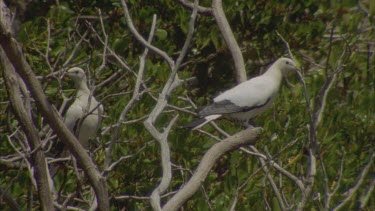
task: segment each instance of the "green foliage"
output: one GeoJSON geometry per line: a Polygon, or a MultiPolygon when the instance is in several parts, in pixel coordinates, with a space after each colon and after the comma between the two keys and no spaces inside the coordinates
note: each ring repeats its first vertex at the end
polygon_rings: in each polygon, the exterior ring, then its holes
{"type": "MultiPolygon", "coordinates": [[[[375,130],[374,47],[372,43],[375,38],[374,28],[367,24],[372,20],[357,8],[357,0],[334,1],[227,1],[223,1],[226,15],[245,58],[248,75],[256,76],[278,57],[285,55],[286,49],[276,31],[280,33],[290,45],[291,50],[301,64],[310,100],[313,106],[318,106],[317,96],[331,73],[343,67],[328,95],[322,120],[316,131],[330,190],[340,181],[338,191],[332,199],[331,206],[341,203],[345,192],[354,185],[361,171],[374,151],[375,130]],[[343,156],[343,173],[339,172],[343,156]]],[[[48,98],[56,108],[60,108],[62,101],[61,92],[70,97],[73,84],[60,81],[58,71],[71,66],[81,66],[88,71],[91,85],[97,85],[119,72],[116,78],[103,86],[96,87],[95,94],[104,105],[105,115],[102,126],[103,132],[92,155],[100,169],[104,168],[105,149],[112,138],[119,117],[132,96],[139,66],[139,58],[145,49],[131,34],[124,19],[121,4],[116,0],[94,1],[62,1],[58,4],[39,0],[31,4],[17,37],[29,64],[38,76],[48,98]],[[98,73],[102,60],[104,36],[99,17],[99,9],[103,17],[104,29],[108,36],[108,47],[132,68],[127,71],[113,56],[107,56],[105,68],[98,73]],[[64,64],[73,51],[77,51],[68,64],[64,64]]],[[[216,141],[205,134],[179,128],[196,118],[183,110],[192,106],[183,98],[188,97],[199,106],[209,103],[214,95],[234,85],[233,61],[213,17],[199,15],[192,45],[178,74],[181,79],[197,77],[196,83],[185,83],[169,96],[168,104],[182,108],[178,110],[168,107],[156,121],[157,128],[162,131],[174,116],[179,114],[177,124],[169,135],[169,143],[171,150],[171,161],[174,165],[172,183],[169,191],[178,190],[190,177],[203,155],[216,141]]],[[[151,209],[149,201],[135,198],[115,199],[120,195],[149,196],[160,181],[162,170],[160,164],[160,147],[144,127],[143,121],[155,106],[158,97],[170,75],[168,64],[155,54],[149,53],[145,64],[144,87],[145,92],[127,114],[120,126],[120,134],[113,151],[113,161],[129,155],[106,175],[112,210],[147,210],[151,209]]],[[[184,205],[186,210],[228,210],[239,186],[244,185],[238,192],[236,210],[280,210],[280,206],[255,156],[236,150],[221,158],[204,182],[200,191],[184,205]]],[[[305,174],[308,164],[305,150],[309,136],[307,125],[311,123],[306,106],[303,88],[295,76],[290,76],[293,88],[284,86],[272,108],[253,121],[265,130],[256,146],[263,152],[268,152],[276,162],[298,177],[305,174]]],[[[148,37],[153,15],[158,14],[157,29],[152,44],[176,59],[185,41],[191,12],[172,0],[149,1],[127,0],[135,27],[144,38],[148,37]]],[[[23,188],[32,186],[28,171],[5,167],[0,173],[0,186],[26,210],[29,199],[34,207],[38,206],[36,191],[23,188]]],[[[1,109],[0,118],[0,155],[4,157],[16,153],[7,140],[18,127],[18,121],[11,115],[5,88],[0,90],[1,109]]],[[[56,187],[64,197],[58,198],[61,204],[68,194],[75,191],[77,182],[72,169],[67,169],[54,178],[56,187]]],[[[272,176],[293,205],[301,196],[294,183],[270,167],[272,176]]],[[[354,210],[358,208],[361,199],[373,179],[374,171],[373,166],[356,196],[344,208],[354,210]]],[[[324,173],[318,168],[313,193],[319,193],[324,197],[324,173]]],[[[226,132],[233,134],[242,129],[238,124],[222,120],[217,122],[226,132]]],[[[306,209],[319,210],[325,199],[311,199],[306,209]]],[[[206,131],[219,138],[225,138],[210,126],[204,126],[206,131]]],[[[33,104],[34,117],[44,124],[40,115],[33,104]]],[[[375,204],[370,199],[365,209],[373,211],[375,204]]],[[[209,7],[212,1],[201,1],[200,5],[209,7]]],[[[88,204],[76,202],[83,209],[88,209],[88,204]]],[[[86,189],[82,194],[82,199],[88,196],[86,189]]]]}

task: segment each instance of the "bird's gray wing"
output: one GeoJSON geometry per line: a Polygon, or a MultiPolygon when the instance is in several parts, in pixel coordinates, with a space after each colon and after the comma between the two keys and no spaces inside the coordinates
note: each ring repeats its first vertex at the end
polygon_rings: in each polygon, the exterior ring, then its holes
{"type": "Polygon", "coordinates": [[[246,112],[251,110],[254,109],[262,107],[270,101],[270,98],[263,102],[263,103],[250,106],[240,106],[235,104],[229,100],[224,100],[217,102],[215,102],[212,104],[203,108],[199,113],[200,116],[205,116],[217,114],[227,114],[241,112],[246,112]]]}
{"type": "Polygon", "coordinates": [[[205,107],[199,111],[199,115],[202,116],[206,116],[216,114],[226,114],[230,113],[237,112],[241,111],[241,107],[236,105],[230,101],[228,100],[222,100],[224,101],[215,102],[212,104],[205,107]]]}

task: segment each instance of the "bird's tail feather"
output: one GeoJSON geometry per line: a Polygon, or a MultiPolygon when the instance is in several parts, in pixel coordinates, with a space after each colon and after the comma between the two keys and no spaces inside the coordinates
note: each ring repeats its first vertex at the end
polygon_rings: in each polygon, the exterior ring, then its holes
{"type": "Polygon", "coordinates": [[[222,115],[212,115],[204,117],[203,117],[199,119],[189,123],[183,127],[188,128],[194,130],[199,128],[211,121],[216,119],[220,117],[222,115]]]}

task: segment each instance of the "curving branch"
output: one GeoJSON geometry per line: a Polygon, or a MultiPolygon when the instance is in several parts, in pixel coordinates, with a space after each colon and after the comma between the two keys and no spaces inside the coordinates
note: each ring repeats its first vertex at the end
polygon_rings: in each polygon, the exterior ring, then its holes
{"type": "Polygon", "coordinates": [[[328,56],[327,57],[325,69],[326,81],[319,92],[317,99],[316,107],[314,115],[314,128],[317,128],[323,118],[323,113],[326,106],[326,102],[329,92],[333,86],[332,86],[336,80],[338,75],[341,71],[343,71],[345,65],[350,57],[352,53],[351,51],[348,43],[347,42],[345,48],[341,54],[341,58],[337,61],[338,63],[336,67],[329,76],[328,71],[330,68],[329,63],[329,59],[331,52],[333,36],[333,28],[332,28],[330,40],[330,44],[328,56]]]}
{"type": "Polygon", "coordinates": [[[183,81],[178,78],[177,72],[181,64],[187,53],[188,48],[192,40],[193,35],[195,26],[195,20],[197,16],[197,12],[198,0],[196,0],[194,5],[194,9],[190,18],[189,24],[189,28],[187,36],[184,44],[180,54],[175,63],[173,61],[173,66],[171,66],[171,72],[170,76],[165,85],[160,95],[154,108],[147,119],[144,123],[145,127],[150,133],[158,142],[161,148],[161,159],[163,174],[161,181],[157,187],[153,191],[150,198],[151,204],[154,210],[161,210],[160,201],[160,195],[164,193],[168,188],[172,178],[172,172],[170,158],[170,151],[168,143],[168,137],[171,129],[178,117],[178,115],[174,117],[165,129],[161,133],[154,125],[157,118],[167,105],[168,96],[170,96],[171,92],[179,86],[180,86],[183,81]]]}
{"type": "Polygon", "coordinates": [[[232,136],[227,138],[222,141],[217,143],[210,148],[203,157],[200,163],[195,172],[188,182],[166,203],[162,210],[169,211],[177,210],[190,198],[196,193],[203,182],[206,178],[209,172],[218,159],[223,155],[230,151],[238,148],[243,145],[252,145],[256,143],[260,134],[261,134],[262,130],[261,128],[251,128],[244,130],[237,133],[232,136]]]}
{"type": "MultiPolygon", "coordinates": [[[[198,6],[197,12],[202,15],[211,16],[213,15],[213,12],[211,8],[201,7],[203,6],[198,6]]],[[[182,6],[190,10],[193,10],[194,8],[194,3],[191,3],[184,0],[177,0],[182,6]]]]}
{"type": "Polygon", "coordinates": [[[371,197],[372,195],[373,197],[373,192],[375,188],[375,179],[373,179],[370,184],[367,190],[364,194],[360,199],[360,208],[361,210],[365,210],[366,207],[368,202],[371,197]]]}
{"type": "Polygon", "coordinates": [[[145,40],[139,33],[134,26],[127,7],[125,0],[121,0],[122,5],[124,12],[125,18],[128,26],[130,30],[134,36],[139,42],[150,50],[163,58],[168,64],[171,69],[175,68],[174,67],[174,61],[163,51],[152,45],[145,40]]]}
{"type": "MultiPolygon", "coordinates": [[[[148,48],[145,48],[144,52],[140,58],[140,63],[138,73],[136,79],[136,85],[135,85],[132,97],[121,113],[119,118],[117,122],[117,126],[114,130],[114,132],[110,143],[108,148],[106,150],[105,162],[104,163],[105,169],[109,168],[111,162],[114,145],[117,140],[119,136],[120,130],[120,126],[125,120],[126,116],[131,109],[140,98],[144,92],[140,92],[142,82],[145,69],[145,63],[148,53],[148,48]]],[[[156,28],[156,22],[157,18],[154,14],[150,33],[148,39],[148,43],[151,43],[153,39],[155,30],[156,28]]]]}
{"type": "Polygon", "coordinates": [[[187,51],[193,37],[195,20],[197,15],[198,1],[196,0],[194,4],[194,8],[190,20],[188,33],[183,47],[179,56],[175,62],[163,51],[150,44],[150,40],[146,41],[138,32],[133,25],[127,6],[124,0],[121,1],[127,22],[128,26],[134,37],[146,47],[146,48],[162,57],[168,64],[171,70],[170,76],[165,85],[157,100],[157,102],[154,108],[148,117],[143,123],[148,131],[159,144],[161,149],[161,163],[163,172],[161,180],[158,186],[153,191],[150,197],[151,206],[152,206],[154,210],[161,210],[160,201],[160,195],[164,193],[168,188],[172,178],[172,171],[170,159],[170,149],[168,143],[168,137],[170,132],[178,117],[177,114],[164,129],[161,133],[155,126],[155,121],[168,104],[168,99],[173,90],[174,90],[181,85],[183,81],[178,77],[177,72],[181,64],[187,53],[187,51]]]}
{"type": "Polygon", "coordinates": [[[237,42],[234,36],[230,26],[227,20],[224,12],[222,6],[222,0],[213,0],[212,3],[213,13],[218,26],[231,53],[232,57],[234,61],[235,69],[236,80],[238,84],[247,80],[246,71],[243,57],[241,51],[237,42]]]}

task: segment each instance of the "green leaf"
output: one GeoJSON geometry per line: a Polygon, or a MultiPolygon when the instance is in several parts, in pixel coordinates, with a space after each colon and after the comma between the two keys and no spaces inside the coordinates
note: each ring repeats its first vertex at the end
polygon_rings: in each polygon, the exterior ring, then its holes
{"type": "Polygon", "coordinates": [[[168,34],[166,30],[162,29],[157,29],[155,33],[156,37],[160,40],[164,40],[166,39],[168,34]]]}

